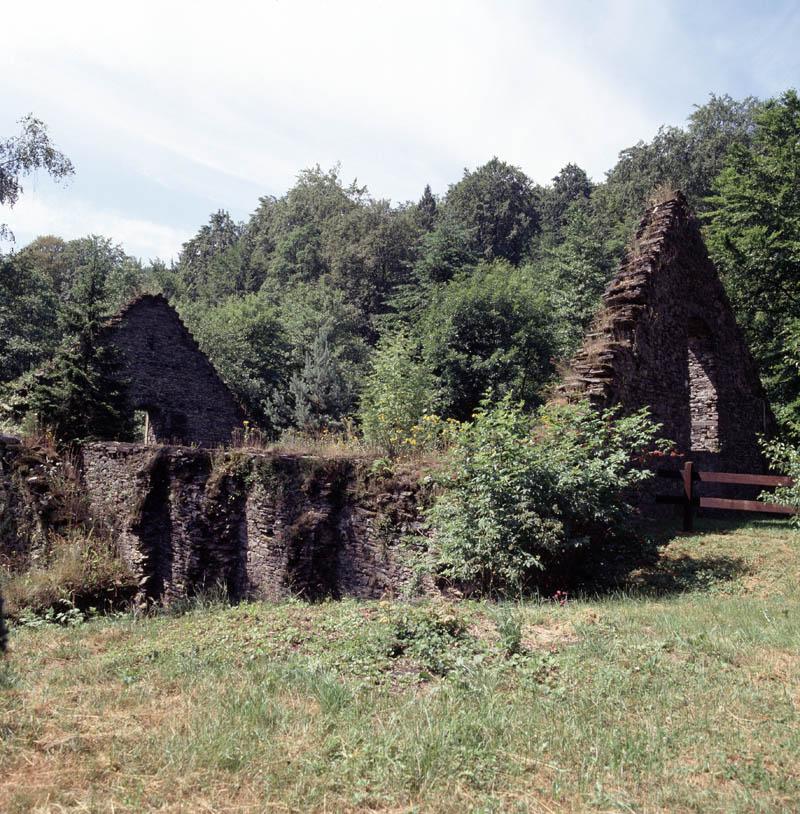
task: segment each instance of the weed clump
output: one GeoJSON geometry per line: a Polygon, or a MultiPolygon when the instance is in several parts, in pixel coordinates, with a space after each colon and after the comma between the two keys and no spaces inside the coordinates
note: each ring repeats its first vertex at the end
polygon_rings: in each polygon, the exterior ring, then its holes
{"type": "Polygon", "coordinates": [[[435,676],[445,676],[454,668],[465,641],[467,630],[464,621],[452,612],[443,612],[436,609],[412,606],[402,610],[393,623],[392,636],[388,655],[393,658],[408,656],[417,661],[426,673],[435,676]]]}
{"type": "Polygon", "coordinates": [[[24,613],[45,617],[51,609],[55,615],[76,608],[80,613],[91,608],[109,608],[132,597],[136,587],[135,581],[129,569],[116,554],[109,542],[100,535],[75,530],[64,535],[51,535],[47,547],[30,567],[20,571],[7,570],[4,582],[7,615],[12,619],[17,619],[24,613]]]}

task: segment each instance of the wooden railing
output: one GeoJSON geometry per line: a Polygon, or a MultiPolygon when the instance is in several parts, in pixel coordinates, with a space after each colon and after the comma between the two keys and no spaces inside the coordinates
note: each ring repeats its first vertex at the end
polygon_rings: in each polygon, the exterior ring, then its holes
{"type": "Polygon", "coordinates": [[[686,462],[681,470],[660,469],[656,473],[661,477],[682,481],[683,493],[679,495],[660,495],[655,498],[657,503],[677,505],[683,505],[683,531],[692,531],[694,514],[698,507],[789,515],[796,514],[796,509],[791,506],[754,500],[746,500],[710,497],[701,497],[695,493],[694,486],[695,482],[771,487],[793,485],[793,478],[778,476],[707,471],[694,469],[692,462],[686,462]]]}

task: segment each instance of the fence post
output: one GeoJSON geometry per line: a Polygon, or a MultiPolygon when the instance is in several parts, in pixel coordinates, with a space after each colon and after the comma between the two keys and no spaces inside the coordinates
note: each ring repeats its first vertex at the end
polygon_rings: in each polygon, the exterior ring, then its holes
{"type": "Polygon", "coordinates": [[[684,490],[683,530],[688,532],[693,530],[693,514],[694,510],[693,501],[693,466],[692,462],[688,461],[684,465],[682,475],[684,490]]]}

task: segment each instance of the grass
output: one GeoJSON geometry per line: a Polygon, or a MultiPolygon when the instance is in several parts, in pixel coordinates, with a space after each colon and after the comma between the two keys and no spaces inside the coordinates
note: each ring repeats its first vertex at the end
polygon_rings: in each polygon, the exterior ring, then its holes
{"type": "Polygon", "coordinates": [[[16,568],[0,563],[0,576],[5,604],[5,613],[14,620],[24,613],[42,615],[48,611],[93,606],[100,607],[117,604],[126,597],[130,598],[136,586],[132,574],[102,535],[95,535],[82,529],[71,529],[60,535],[51,533],[47,548],[35,562],[26,568],[16,568]]]}
{"type": "Polygon", "coordinates": [[[177,616],[99,618],[77,627],[15,628],[0,691],[0,798],[4,812],[53,811],[384,811],[388,812],[795,811],[800,807],[800,544],[785,524],[770,522],[719,525],[667,540],[658,561],[631,575],[627,590],[592,598],[502,604],[429,602],[417,605],[382,602],[247,604],[231,607],[210,603],[177,616]]]}

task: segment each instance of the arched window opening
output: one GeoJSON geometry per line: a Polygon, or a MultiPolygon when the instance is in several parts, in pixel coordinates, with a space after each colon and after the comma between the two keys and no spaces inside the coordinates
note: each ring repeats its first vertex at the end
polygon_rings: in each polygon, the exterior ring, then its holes
{"type": "Polygon", "coordinates": [[[690,450],[696,452],[720,452],[716,354],[712,337],[707,325],[701,320],[690,320],[688,328],[688,385],[690,408],[690,450]]]}
{"type": "Polygon", "coordinates": [[[155,444],[158,440],[156,431],[160,420],[160,413],[159,409],[148,405],[139,406],[134,412],[133,417],[134,440],[138,442],[142,442],[146,444],[155,444]]]}

